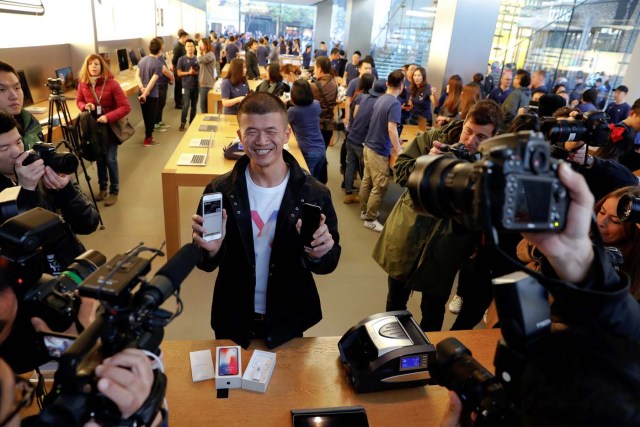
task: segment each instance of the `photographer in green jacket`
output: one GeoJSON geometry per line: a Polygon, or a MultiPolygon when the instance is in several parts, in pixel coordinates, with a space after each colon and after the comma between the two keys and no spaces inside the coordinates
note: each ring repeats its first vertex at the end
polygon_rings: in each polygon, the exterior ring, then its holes
{"type": "Polygon", "coordinates": [[[15,69],[10,65],[0,60],[0,112],[13,116],[20,126],[22,138],[25,150],[29,150],[36,142],[44,140],[42,128],[37,119],[30,113],[23,109],[24,95],[18,75],[15,69]]]}
{"type": "MultiPolygon", "coordinates": [[[[374,248],[373,259],[389,274],[386,311],[405,310],[410,295],[413,290],[422,292],[421,309],[422,313],[421,328],[425,331],[441,330],[444,317],[444,307],[450,294],[456,274],[465,260],[474,253],[480,236],[458,220],[421,216],[415,213],[414,205],[407,189],[393,209],[374,248]]],[[[491,100],[484,100],[476,104],[470,111],[464,121],[453,121],[443,128],[428,131],[420,135],[407,145],[396,161],[394,167],[394,180],[402,186],[406,185],[417,158],[424,155],[444,154],[448,146],[461,141],[472,156],[476,154],[481,143],[495,135],[502,125],[503,115],[498,104],[491,100]]]]}

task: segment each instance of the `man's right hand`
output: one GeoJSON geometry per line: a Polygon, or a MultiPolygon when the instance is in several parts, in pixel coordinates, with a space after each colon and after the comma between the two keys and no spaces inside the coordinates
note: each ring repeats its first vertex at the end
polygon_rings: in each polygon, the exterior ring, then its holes
{"type": "Polygon", "coordinates": [[[27,151],[21,154],[15,161],[15,172],[19,185],[28,190],[34,191],[45,172],[45,167],[43,159],[39,159],[28,165],[23,166],[23,161],[31,154],[27,151]]]}
{"type": "Polygon", "coordinates": [[[226,235],[226,230],[227,214],[225,209],[222,210],[222,235],[220,239],[207,241],[201,237],[206,230],[203,225],[204,221],[203,217],[198,215],[193,215],[192,234],[194,243],[201,248],[209,252],[210,257],[216,256],[226,235]]]}
{"type": "Polygon", "coordinates": [[[447,145],[445,144],[440,142],[436,140],[435,142],[434,140],[432,147],[429,152],[428,154],[430,155],[434,155],[445,154],[445,152],[440,150],[443,147],[447,145]]]}

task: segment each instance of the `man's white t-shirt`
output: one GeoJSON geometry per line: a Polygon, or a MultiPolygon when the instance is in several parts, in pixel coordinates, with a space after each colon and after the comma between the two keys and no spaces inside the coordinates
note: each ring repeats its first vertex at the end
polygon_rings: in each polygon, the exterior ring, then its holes
{"type": "Polygon", "coordinates": [[[254,301],[255,313],[266,314],[266,297],[271,249],[274,237],[278,214],[288,181],[290,176],[288,172],[283,182],[275,187],[267,188],[259,186],[253,182],[247,168],[245,172],[252,222],[253,237],[255,256],[256,283],[254,301]]]}

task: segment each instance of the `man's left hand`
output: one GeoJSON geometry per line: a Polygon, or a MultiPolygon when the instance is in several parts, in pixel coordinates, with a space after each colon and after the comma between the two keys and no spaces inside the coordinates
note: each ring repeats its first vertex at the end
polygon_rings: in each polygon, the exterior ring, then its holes
{"type": "MultiPolygon", "coordinates": [[[[331,250],[334,245],[334,241],[325,222],[327,217],[323,214],[321,214],[320,226],[313,235],[314,240],[311,243],[312,249],[305,249],[305,253],[312,259],[321,259],[325,254],[331,250]]],[[[302,221],[300,218],[296,224],[296,228],[299,234],[302,225],[302,221]]]]}
{"type": "Polygon", "coordinates": [[[61,190],[69,183],[70,179],[70,175],[60,174],[56,173],[53,169],[48,166],[45,167],[45,172],[43,176],[43,182],[46,188],[53,190],[61,190]]]}

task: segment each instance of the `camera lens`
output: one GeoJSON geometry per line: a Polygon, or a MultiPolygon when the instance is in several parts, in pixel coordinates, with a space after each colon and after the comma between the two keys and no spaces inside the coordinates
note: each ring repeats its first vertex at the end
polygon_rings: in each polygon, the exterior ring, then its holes
{"type": "Polygon", "coordinates": [[[470,213],[472,212],[473,186],[475,179],[473,164],[445,155],[423,156],[416,160],[414,170],[410,176],[407,185],[411,197],[414,203],[414,208],[416,212],[441,218],[470,213]]]}
{"type": "Polygon", "coordinates": [[[78,167],[79,162],[76,156],[70,153],[61,154],[59,153],[53,153],[50,157],[47,165],[51,167],[54,171],[68,175],[75,173],[78,167]]]}
{"type": "Polygon", "coordinates": [[[631,194],[626,194],[620,198],[617,208],[617,214],[618,218],[622,221],[631,221],[636,223],[640,223],[640,198],[635,197],[631,194]]]}
{"type": "Polygon", "coordinates": [[[74,290],[93,272],[106,263],[106,257],[98,251],[94,250],[88,250],[76,258],[73,263],[68,266],[67,269],[60,274],[59,280],[63,287],[68,291],[74,290]]]}
{"type": "Polygon", "coordinates": [[[556,121],[547,121],[542,124],[542,132],[545,133],[547,138],[552,144],[563,143],[569,141],[574,141],[583,140],[588,132],[584,123],[579,120],[575,121],[571,120],[558,120],[556,121]]]}

